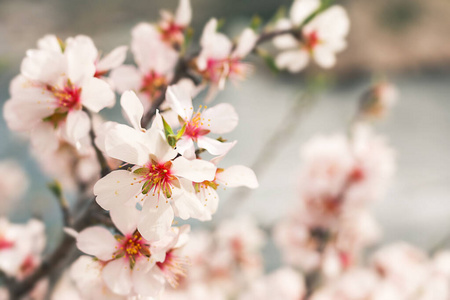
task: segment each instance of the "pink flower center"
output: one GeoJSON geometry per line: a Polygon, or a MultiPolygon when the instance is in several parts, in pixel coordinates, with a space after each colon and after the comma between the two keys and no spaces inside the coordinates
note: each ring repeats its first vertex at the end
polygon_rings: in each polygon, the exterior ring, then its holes
{"type": "Polygon", "coordinates": [[[167,85],[167,79],[163,76],[153,71],[150,71],[149,73],[142,78],[141,87],[140,91],[147,94],[150,99],[156,98],[160,95],[162,87],[167,85]]]}
{"type": "Polygon", "coordinates": [[[219,84],[220,81],[229,77],[236,77],[244,80],[246,73],[247,75],[248,67],[245,63],[244,65],[238,58],[228,58],[219,60],[215,59],[209,59],[207,63],[207,68],[202,74],[206,79],[219,84]]]}
{"type": "Polygon", "coordinates": [[[176,176],[171,173],[172,162],[170,161],[163,163],[159,163],[153,160],[145,167],[141,168],[134,171],[135,174],[142,176],[145,182],[142,188],[142,193],[146,194],[151,191],[153,191],[153,195],[157,195],[159,196],[162,192],[167,198],[171,198],[172,192],[173,182],[177,179],[176,176]]]}
{"type": "Polygon", "coordinates": [[[81,100],[80,98],[81,92],[81,88],[79,88],[74,85],[69,81],[65,85],[61,90],[51,86],[47,87],[48,90],[52,92],[55,97],[57,101],[57,104],[59,108],[59,112],[64,112],[69,111],[74,109],[78,110],[82,108],[81,100]]]}
{"type": "Polygon", "coordinates": [[[316,46],[321,42],[318,35],[317,31],[313,31],[310,33],[305,35],[305,44],[306,48],[310,51],[313,51],[316,46]]]}
{"type": "MultiPolygon", "coordinates": [[[[206,120],[202,118],[201,113],[202,107],[200,104],[199,110],[195,113],[191,119],[191,120],[185,122],[186,126],[185,130],[184,135],[189,137],[196,141],[199,136],[207,135],[207,134],[211,131],[202,127],[209,126],[211,125],[207,124],[211,121],[210,119],[206,120]]],[[[203,107],[206,109],[207,107],[208,106],[203,107]]]]}
{"type": "Polygon", "coordinates": [[[14,246],[14,242],[8,240],[3,237],[0,237],[0,250],[9,249],[13,247],[14,246]]]}
{"type": "Polygon", "coordinates": [[[130,261],[130,267],[133,268],[136,260],[142,257],[150,257],[149,245],[146,242],[141,236],[137,230],[133,235],[121,236],[115,237],[118,241],[118,246],[115,247],[118,249],[114,254],[113,257],[115,259],[124,257],[130,261]]]}
{"type": "Polygon", "coordinates": [[[161,34],[161,39],[166,42],[175,44],[179,44],[178,45],[182,43],[184,38],[183,36],[183,32],[185,28],[185,27],[176,24],[172,21],[164,23],[163,22],[160,26],[161,34]]]}
{"type": "Polygon", "coordinates": [[[166,253],[165,261],[161,262],[157,262],[156,264],[160,269],[163,273],[169,283],[173,288],[177,287],[181,278],[186,276],[186,267],[191,263],[187,257],[181,257],[175,254],[173,250],[171,250],[166,253]]]}

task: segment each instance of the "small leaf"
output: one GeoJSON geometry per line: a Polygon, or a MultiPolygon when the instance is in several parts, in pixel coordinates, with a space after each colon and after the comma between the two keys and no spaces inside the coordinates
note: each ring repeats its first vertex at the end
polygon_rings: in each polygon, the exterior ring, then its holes
{"type": "Polygon", "coordinates": [[[176,136],[177,141],[179,139],[180,139],[185,132],[186,128],[186,123],[184,123],[183,127],[179,130],[176,136]]]}
{"type": "Polygon", "coordinates": [[[142,194],[145,194],[143,195],[147,194],[150,190],[152,186],[149,180],[145,182],[142,188],[142,194]]]}
{"type": "Polygon", "coordinates": [[[262,19],[258,15],[254,15],[252,19],[250,24],[250,28],[255,31],[258,31],[260,28],[262,24],[262,19]]]}
{"type": "Polygon", "coordinates": [[[176,136],[172,134],[168,135],[167,136],[167,141],[169,145],[173,148],[176,146],[177,140],[178,140],[176,136]]]}
{"type": "Polygon", "coordinates": [[[144,176],[148,174],[149,173],[149,169],[145,167],[141,167],[143,168],[136,169],[136,170],[132,172],[135,174],[140,176],[144,176]]]}
{"type": "Polygon", "coordinates": [[[172,129],[169,124],[165,121],[164,117],[161,116],[162,118],[164,128],[166,137],[169,135],[174,135],[174,133],[172,129]]]}

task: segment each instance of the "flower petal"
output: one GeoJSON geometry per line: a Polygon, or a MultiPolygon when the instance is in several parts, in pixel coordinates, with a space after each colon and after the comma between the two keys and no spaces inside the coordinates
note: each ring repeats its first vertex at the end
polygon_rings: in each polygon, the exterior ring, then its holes
{"type": "Polygon", "coordinates": [[[138,229],[141,234],[146,240],[151,241],[156,241],[161,240],[170,229],[172,222],[174,218],[174,213],[172,208],[169,202],[163,197],[155,197],[149,196],[145,201],[144,205],[142,209],[141,217],[138,225],[138,229]]]}
{"type": "Polygon", "coordinates": [[[109,84],[102,80],[98,78],[90,78],[83,83],[81,96],[82,104],[90,110],[97,113],[101,110],[106,107],[113,107],[115,103],[115,96],[109,84]]]}
{"type": "Polygon", "coordinates": [[[180,0],[178,7],[176,11],[174,20],[176,24],[184,27],[189,25],[191,21],[192,17],[192,10],[190,2],[190,0],[180,0]]]}
{"type": "Polygon", "coordinates": [[[333,51],[329,48],[325,46],[317,46],[314,50],[313,54],[314,58],[317,64],[323,68],[330,68],[334,66],[336,62],[336,57],[333,51]]]}
{"type": "Polygon", "coordinates": [[[107,261],[111,259],[113,254],[116,250],[117,242],[111,233],[106,229],[102,227],[98,226],[89,227],[80,232],[77,238],[77,247],[83,252],[90,255],[94,256],[103,261],[107,261]]]}
{"type": "Polygon", "coordinates": [[[129,163],[137,165],[144,165],[149,159],[149,155],[150,151],[146,145],[147,141],[145,139],[146,135],[142,132],[136,130],[131,127],[121,124],[115,124],[108,129],[104,134],[103,139],[104,145],[104,150],[107,155],[113,158],[129,163]]]}
{"type": "Polygon", "coordinates": [[[38,40],[37,44],[39,49],[44,50],[58,52],[62,52],[62,50],[59,42],[57,37],[54,35],[53,35],[47,34],[49,35],[46,35],[42,38],[38,40]]]}
{"type": "Polygon", "coordinates": [[[85,111],[79,110],[73,110],[68,113],[65,126],[65,133],[68,140],[70,142],[74,145],[77,145],[78,142],[89,134],[91,123],[89,117],[85,111]]]}
{"type": "Polygon", "coordinates": [[[172,198],[173,198],[173,204],[175,215],[179,217],[184,220],[191,218],[204,219],[206,210],[196,195],[191,182],[188,180],[180,179],[181,189],[174,190],[172,198]]]}
{"type": "Polygon", "coordinates": [[[120,101],[121,106],[122,110],[124,116],[133,127],[137,130],[142,130],[141,124],[141,120],[143,116],[144,110],[143,106],[141,102],[135,93],[131,91],[127,91],[122,94],[120,101]]]}
{"type": "Polygon", "coordinates": [[[137,224],[139,219],[140,211],[134,206],[123,205],[120,209],[111,209],[110,214],[111,218],[115,226],[120,230],[123,235],[133,234],[137,227],[137,224]]]}
{"type": "Polygon", "coordinates": [[[223,155],[227,153],[231,148],[233,148],[236,143],[236,141],[232,142],[221,142],[215,139],[210,138],[205,136],[202,136],[197,139],[197,144],[199,148],[203,148],[207,150],[210,154],[215,155],[223,155]]]}
{"type": "Polygon", "coordinates": [[[216,175],[216,179],[222,183],[223,183],[228,187],[235,187],[244,186],[255,189],[259,186],[256,176],[253,170],[245,166],[240,165],[236,165],[225,169],[223,172],[218,172],[216,175]]]}
{"type": "Polygon", "coordinates": [[[97,71],[106,71],[114,69],[122,65],[126,58],[128,47],[126,46],[119,46],[111,51],[111,52],[100,60],[97,65],[97,71]]]}
{"type": "Polygon", "coordinates": [[[27,78],[35,81],[47,84],[52,85],[56,84],[61,75],[66,71],[65,57],[61,52],[42,50],[37,50],[28,50],[26,54],[27,55],[22,62],[21,67],[21,74],[27,78]]]}
{"type": "Polygon", "coordinates": [[[313,13],[319,8],[321,4],[320,0],[295,0],[290,10],[290,18],[292,22],[295,26],[299,26],[300,25],[313,13]]]}
{"type": "Polygon", "coordinates": [[[102,277],[106,285],[115,293],[121,295],[127,295],[131,292],[132,288],[131,272],[128,260],[123,258],[111,261],[105,265],[102,271],[102,277]]]}
{"type": "Polygon", "coordinates": [[[172,166],[171,170],[174,175],[183,177],[190,180],[194,182],[202,182],[206,180],[210,181],[214,179],[216,169],[215,165],[209,162],[202,160],[197,159],[193,160],[188,160],[183,157],[179,157],[172,161],[172,166]]]}
{"type": "Polygon", "coordinates": [[[202,118],[207,125],[205,128],[209,130],[213,133],[220,134],[227,133],[233,130],[237,126],[239,118],[234,108],[231,104],[225,103],[221,103],[205,110],[202,114],[202,118]]]}
{"type": "Polygon", "coordinates": [[[306,67],[309,60],[309,55],[307,51],[301,49],[297,50],[286,51],[281,53],[276,57],[275,62],[277,67],[281,69],[286,69],[293,73],[299,72],[306,67]]]}
{"type": "Polygon", "coordinates": [[[142,186],[138,182],[134,173],[124,170],[116,170],[102,178],[95,184],[93,189],[94,193],[97,197],[96,198],[97,203],[105,210],[110,210],[119,207],[119,210],[126,203],[140,193],[142,186]]]}
{"type": "Polygon", "coordinates": [[[248,55],[253,49],[258,39],[258,35],[252,29],[248,28],[246,28],[242,33],[236,46],[236,48],[233,52],[231,56],[236,58],[240,58],[241,59],[248,55]]]}
{"type": "Polygon", "coordinates": [[[135,291],[140,295],[146,297],[152,297],[158,299],[163,290],[166,281],[164,276],[157,266],[146,272],[141,270],[143,268],[137,268],[133,271],[132,278],[135,291]]]}
{"type": "Polygon", "coordinates": [[[166,99],[171,109],[175,111],[179,116],[186,120],[190,120],[193,112],[193,107],[192,100],[190,94],[181,87],[177,85],[169,86],[166,92],[166,99]]]}
{"type": "Polygon", "coordinates": [[[122,65],[115,69],[111,72],[110,77],[114,83],[115,87],[120,94],[128,90],[132,90],[138,92],[140,88],[141,84],[142,76],[138,69],[131,65],[122,65]]]}

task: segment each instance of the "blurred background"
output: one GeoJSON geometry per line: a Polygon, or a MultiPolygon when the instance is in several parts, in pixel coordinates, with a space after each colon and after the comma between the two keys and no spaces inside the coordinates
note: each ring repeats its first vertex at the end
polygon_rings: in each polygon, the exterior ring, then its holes
{"type": "MultiPolygon", "coordinates": [[[[316,75],[327,74],[332,84],[311,104],[294,119],[287,123],[286,117],[294,106],[306,84],[305,75],[274,74],[257,58],[251,59],[256,65],[257,71],[244,82],[236,85],[228,84],[227,88],[214,102],[232,102],[241,117],[238,129],[228,135],[229,140],[238,139],[238,143],[225,160],[223,165],[242,164],[250,166],[255,163],[260,151],[265,148],[273,133],[288,127],[289,134],[282,136],[258,165],[260,188],[251,193],[230,191],[222,192],[221,205],[213,223],[231,215],[250,213],[264,226],[268,227],[283,216],[297,201],[297,176],[300,166],[299,147],[314,135],[344,132],[355,112],[359,97],[377,77],[387,78],[396,85],[400,93],[400,100],[387,119],[377,124],[377,131],[385,135],[397,153],[397,173],[386,197],[372,208],[385,233],[383,241],[404,240],[429,250],[450,234],[450,19],[450,2],[446,0],[386,0],[368,1],[348,0],[339,2],[350,12],[351,28],[347,49],[338,56],[338,64],[333,70],[325,72],[311,68],[307,73],[316,75]]],[[[0,3],[0,112],[8,96],[9,81],[19,72],[21,61],[27,49],[34,48],[38,39],[48,33],[53,33],[64,39],[69,36],[84,34],[91,36],[99,49],[108,52],[118,45],[129,45],[131,28],[140,21],[152,22],[158,20],[159,9],[175,10],[177,0],[130,1],[110,0],[21,0],[2,1],[0,3]]],[[[61,223],[58,208],[46,185],[51,179],[41,174],[37,165],[29,154],[27,142],[7,130],[5,122],[0,119],[0,159],[15,159],[24,167],[29,175],[31,184],[26,197],[13,212],[12,221],[23,221],[32,216],[42,217],[49,225],[48,232],[50,238],[60,234],[61,223]]],[[[255,14],[268,21],[280,6],[290,7],[291,0],[191,0],[194,13],[192,25],[197,39],[205,23],[212,17],[226,20],[223,31],[234,37],[248,24],[255,14]]],[[[121,113],[117,107],[103,114],[108,118],[117,118],[121,113]]],[[[132,56],[129,52],[127,61],[132,63],[132,56]]],[[[199,224],[210,227],[214,223],[199,224]]],[[[273,253],[269,245],[267,254],[273,253]]]]}

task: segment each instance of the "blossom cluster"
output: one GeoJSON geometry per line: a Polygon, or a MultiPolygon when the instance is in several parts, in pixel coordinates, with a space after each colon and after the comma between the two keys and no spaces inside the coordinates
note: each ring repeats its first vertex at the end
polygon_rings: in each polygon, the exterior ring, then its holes
{"type": "MultiPolygon", "coordinates": [[[[251,53],[267,58],[269,50],[259,51],[263,42],[273,41],[272,67],[295,73],[304,70],[311,60],[324,69],[334,67],[338,53],[345,49],[350,23],[344,7],[319,0],[294,0],[287,16],[282,16],[262,28],[246,27],[234,41],[220,31],[220,22],[213,17],[206,23],[199,37],[198,49],[190,51],[192,40],[190,25],[193,13],[189,0],[180,0],[175,12],[162,11],[158,23],[138,23],[131,31],[131,46],[119,46],[103,56],[89,36],[79,35],[62,40],[55,35],[47,35],[38,40],[36,48],[27,51],[18,75],[10,83],[10,99],[6,101],[3,112],[8,127],[29,139],[32,152],[45,173],[57,179],[53,191],[63,212],[65,237],[48,261],[43,257],[46,237],[43,222],[33,219],[24,224],[14,224],[0,217],[0,270],[5,288],[0,289],[0,299],[26,294],[29,299],[100,299],[144,300],[157,299],[203,299],[370,300],[396,299],[447,300],[450,296],[450,253],[442,251],[430,256],[412,245],[397,243],[380,248],[366,260],[365,251],[381,238],[381,230],[370,212],[371,205],[383,198],[395,172],[395,153],[384,137],[375,133],[369,122],[384,116],[395,101],[397,94],[394,87],[384,82],[372,88],[363,97],[347,134],[313,136],[300,150],[301,166],[298,203],[269,235],[249,216],[222,221],[212,230],[191,231],[191,220],[210,221],[218,210],[220,190],[237,187],[258,188],[258,181],[252,169],[243,165],[226,166],[224,158],[238,145],[224,136],[237,128],[240,119],[236,110],[230,103],[210,104],[229,81],[244,80],[254,68],[246,60],[251,53]],[[282,254],[283,266],[265,275],[263,252],[270,236],[282,254]],[[117,101],[127,124],[105,119],[99,113],[115,106],[117,101]],[[79,202],[67,205],[65,193],[73,193],[79,202]],[[68,255],[66,270],[61,272],[61,252],[68,255]],[[130,48],[135,64],[124,64],[130,48]],[[55,276],[60,271],[62,275],[51,290],[55,276]]],[[[29,182],[15,162],[0,162],[0,208],[3,215],[23,194],[29,182]]]]}

